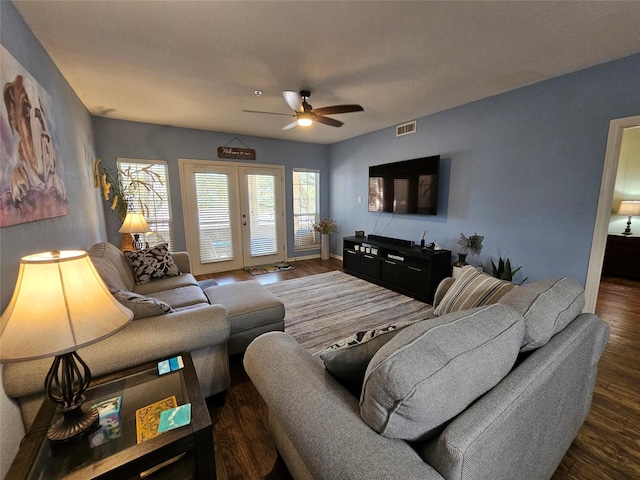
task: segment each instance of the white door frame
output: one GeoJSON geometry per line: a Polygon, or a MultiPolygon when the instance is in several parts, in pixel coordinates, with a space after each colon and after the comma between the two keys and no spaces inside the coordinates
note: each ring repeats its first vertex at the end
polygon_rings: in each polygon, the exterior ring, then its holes
{"type": "Polygon", "coordinates": [[[640,115],[626,118],[612,120],[610,123],[598,204],[589,262],[585,287],[585,312],[594,313],[596,305],[602,270],[607,237],[612,205],[613,195],[618,167],[622,138],[624,129],[640,125],[640,115]]]}
{"type": "MultiPolygon", "coordinates": [[[[252,167],[270,169],[278,169],[281,173],[282,181],[280,185],[275,187],[280,189],[277,195],[282,207],[281,220],[278,233],[281,238],[278,242],[282,244],[281,261],[286,259],[287,246],[286,227],[286,211],[284,178],[285,170],[283,165],[259,164],[249,164],[241,162],[225,162],[205,160],[185,159],[178,159],[182,194],[185,237],[189,254],[195,256],[198,251],[198,240],[196,235],[187,230],[188,225],[193,225],[198,222],[193,218],[194,206],[188,193],[193,190],[187,177],[191,170],[200,166],[206,168],[218,167],[232,171],[236,184],[230,186],[231,204],[232,214],[237,212],[237,218],[231,218],[231,224],[234,238],[238,238],[238,245],[243,248],[250,248],[244,245],[241,223],[240,188],[238,184],[241,182],[240,175],[241,168],[252,167]]],[[[205,274],[242,268],[249,265],[244,265],[244,255],[242,251],[234,252],[234,260],[215,262],[204,265],[192,260],[192,270],[195,275],[205,274]]]]}

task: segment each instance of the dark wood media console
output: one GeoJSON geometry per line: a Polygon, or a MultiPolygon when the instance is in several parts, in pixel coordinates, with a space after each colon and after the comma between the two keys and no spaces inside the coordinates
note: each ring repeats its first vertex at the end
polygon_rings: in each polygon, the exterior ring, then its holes
{"type": "Polygon", "coordinates": [[[442,279],[451,275],[451,252],[447,250],[438,250],[422,249],[409,241],[373,235],[366,237],[343,237],[343,270],[347,273],[422,301],[432,303],[437,286],[442,279]]]}

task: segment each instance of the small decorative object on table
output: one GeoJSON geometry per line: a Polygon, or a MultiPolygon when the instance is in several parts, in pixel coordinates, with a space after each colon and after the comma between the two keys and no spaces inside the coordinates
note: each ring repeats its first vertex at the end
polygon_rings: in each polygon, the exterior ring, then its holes
{"type": "Polygon", "coordinates": [[[476,233],[468,237],[461,233],[461,237],[458,241],[457,244],[461,246],[459,253],[459,260],[453,265],[461,267],[467,264],[466,260],[466,256],[470,253],[478,257],[481,252],[483,247],[481,242],[484,240],[484,236],[481,236],[476,233]]]}
{"type": "Polygon", "coordinates": [[[337,226],[335,221],[329,218],[325,218],[319,222],[313,224],[312,226],[314,231],[319,233],[322,235],[321,240],[321,259],[325,260],[330,258],[329,235],[337,230],[337,226]]]}
{"type": "Polygon", "coordinates": [[[136,413],[136,418],[137,440],[139,444],[147,440],[155,437],[159,434],[158,430],[161,414],[163,411],[172,409],[177,407],[176,396],[172,396],[137,410],[136,413]]]}

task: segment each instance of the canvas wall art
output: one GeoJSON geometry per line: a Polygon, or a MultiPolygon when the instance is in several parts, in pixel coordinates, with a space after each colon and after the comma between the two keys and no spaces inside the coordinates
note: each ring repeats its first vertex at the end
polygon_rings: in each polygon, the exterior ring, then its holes
{"type": "Polygon", "coordinates": [[[0,227],[4,227],[66,215],[69,209],[61,161],[58,157],[51,97],[13,56],[4,47],[0,45],[0,81],[3,88],[3,99],[0,113],[0,227]]]}

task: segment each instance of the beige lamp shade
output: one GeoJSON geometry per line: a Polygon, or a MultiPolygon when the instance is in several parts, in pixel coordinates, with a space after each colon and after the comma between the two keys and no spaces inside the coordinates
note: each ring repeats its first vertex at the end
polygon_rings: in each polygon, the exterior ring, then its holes
{"type": "Polygon", "coordinates": [[[636,216],[640,216],[640,201],[621,201],[620,206],[617,213],[621,215],[636,216]]]}
{"type": "Polygon", "coordinates": [[[127,325],[133,317],[133,312],[121,305],[110,293],[85,251],[53,251],[26,256],[21,259],[18,278],[12,299],[0,319],[0,361],[7,362],[47,357],[72,352],[110,336],[127,325]]]}
{"type": "Polygon", "coordinates": [[[148,225],[142,213],[127,213],[124,221],[120,229],[119,228],[119,233],[139,233],[152,232],[148,225]]]}

